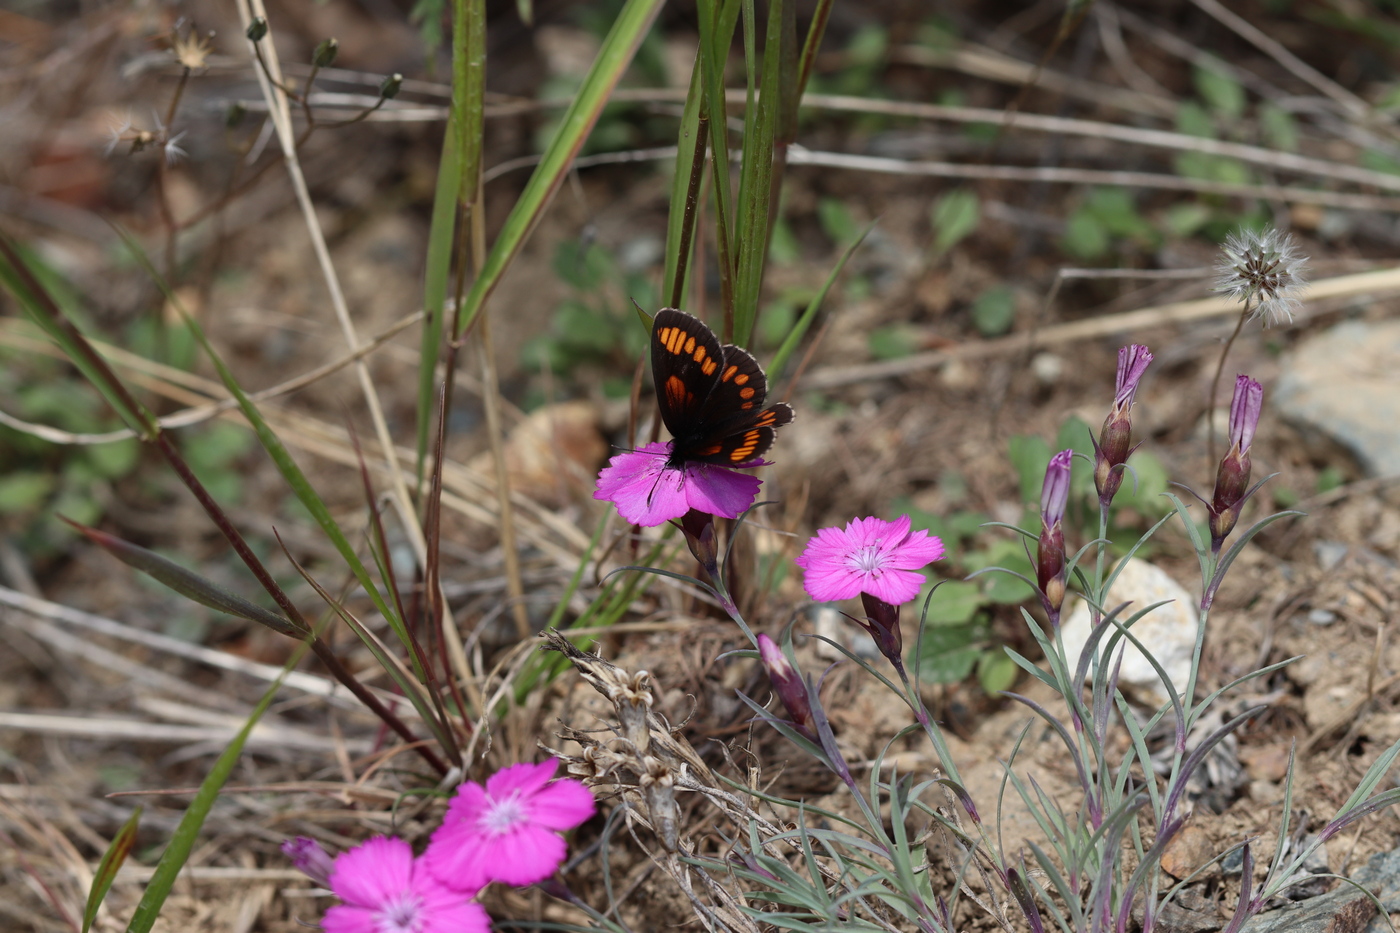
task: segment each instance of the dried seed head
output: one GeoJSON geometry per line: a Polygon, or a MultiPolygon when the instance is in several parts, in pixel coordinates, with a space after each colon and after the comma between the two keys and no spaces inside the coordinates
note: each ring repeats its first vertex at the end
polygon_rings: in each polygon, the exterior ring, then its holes
{"type": "Polygon", "coordinates": [[[1266,326],[1291,321],[1295,310],[1300,306],[1300,296],[1306,287],[1307,258],[1301,255],[1292,237],[1273,228],[1261,232],[1243,230],[1228,237],[1223,249],[1223,256],[1217,264],[1218,279],[1215,290],[1253,306],[1254,316],[1263,318],[1266,326]]]}
{"type": "Polygon", "coordinates": [[[182,35],[179,31],[172,33],[170,41],[171,52],[178,63],[191,71],[204,70],[207,66],[207,59],[212,50],[212,32],[202,35],[191,29],[182,35]]]}

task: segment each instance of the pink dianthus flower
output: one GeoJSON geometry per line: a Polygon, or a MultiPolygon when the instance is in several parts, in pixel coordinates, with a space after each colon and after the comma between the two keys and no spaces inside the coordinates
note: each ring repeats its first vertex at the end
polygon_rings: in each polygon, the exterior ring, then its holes
{"type": "Polygon", "coordinates": [[[559,763],[553,760],[537,764],[522,763],[503,768],[487,779],[485,786],[474,782],[463,782],[449,805],[443,824],[435,831],[424,857],[436,878],[446,885],[473,892],[496,880],[514,886],[533,884],[550,876],[562,862],[568,850],[559,832],[577,827],[591,817],[596,807],[592,794],[581,782],[567,778],[551,781],[559,763]]]}
{"type": "Polygon", "coordinates": [[[329,880],[330,889],[345,903],[330,908],[321,922],[324,933],[490,933],[490,919],[484,908],[470,899],[476,891],[469,892],[444,885],[432,876],[422,859],[415,860],[408,842],[396,838],[376,837],[338,856],[329,880]]]}
{"type": "MultiPolygon", "coordinates": [[[[726,518],[736,518],[752,505],[762,481],[756,477],[713,464],[690,462],[670,467],[671,442],[653,442],[639,449],[614,455],[598,476],[594,498],[613,502],[624,519],[633,524],[650,527],[681,517],[691,509],[726,518]]],[[[752,460],[742,466],[764,466],[764,461],[752,460]]]]}
{"type": "Polygon", "coordinates": [[[844,529],[833,527],[820,529],[795,562],[804,569],[804,585],[811,598],[820,602],[847,599],[866,593],[894,606],[911,601],[926,579],[919,569],[944,555],[943,541],[924,530],[911,532],[911,523],[907,514],[892,522],[873,517],[851,520],[844,529]]]}

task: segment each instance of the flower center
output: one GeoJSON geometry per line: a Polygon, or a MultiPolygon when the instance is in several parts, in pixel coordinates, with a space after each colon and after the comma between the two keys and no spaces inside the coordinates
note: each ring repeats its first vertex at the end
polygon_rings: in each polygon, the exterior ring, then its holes
{"type": "Polygon", "coordinates": [[[424,919],[422,915],[422,899],[416,894],[410,891],[399,894],[385,902],[375,915],[375,933],[421,933],[424,929],[424,919]]]}
{"type": "Polygon", "coordinates": [[[486,833],[494,835],[502,835],[508,832],[516,825],[525,821],[526,815],[525,808],[518,795],[514,794],[502,800],[492,800],[485,813],[480,817],[479,826],[486,833]]]}
{"type": "Polygon", "coordinates": [[[881,572],[884,561],[878,545],[866,545],[849,553],[846,559],[849,567],[854,571],[866,574],[873,574],[881,572]]]}

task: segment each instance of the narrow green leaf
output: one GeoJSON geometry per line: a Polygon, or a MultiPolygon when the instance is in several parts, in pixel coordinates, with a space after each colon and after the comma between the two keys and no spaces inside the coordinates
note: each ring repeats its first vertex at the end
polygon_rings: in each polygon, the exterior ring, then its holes
{"type": "Polygon", "coordinates": [[[939,198],[932,211],[932,223],[934,234],[934,253],[939,256],[943,255],[959,242],[975,231],[980,222],[980,203],[976,194],[967,188],[957,188],[939,198]]]}
{"type": "Polygon", "coordinates": [[[138,806],[112,839],[95,872],[84,911],[82,933],[87,933],[95,920],[98,910],[121,868],[135,845],[136,837],[143,808],[138,806]]]}
{"type": "Polygon", "coordinates": [[[283,616],[265,609],[156,553],[115,536],[59,516],[65,522],[128,566],[144,573],[188,599],[215,610],[264,625],[280,634],[300,638],[308,634],[283,616]]]}
{"type": "Polygon", "coordinates": [[[782,373],[788,361],[810,328],[816,314],[836,280],[853,254],[875,226],[872,221],[846,249],[827,277],[818,293],[813,297],[784,340],[770,362],[768,370],[771,379],[776,380],[782,373]]]}
{"type": "Polygon", "coordinates": [[[420,354],[417,414],[416,474],[420,487],[423,482],[428,442],[436,398],[435,379],[443,329],[443,319],[449,287],[452,255],[461,174],[454,117],[444,137],[428,237],[424,286],[424,321],[420,354]]]}
{"type": "Polygon", "coordinates": [[[697,53],[690,84],[680,123],[675,167],[668,216],[663,297],[672,306],[679,307],[684,290],[698,215],[696,200],[698,194],[692,181],[698,181],[703,171],[704,135],[709,129],[700,118],[704,100],[701,56],[697,53]],[[697,165],[697,157],[703,163],[697,165]]]}
{"type": "Polygon", "coordinates": [[[569,166],[594,125],[613,88],[626,69],[664,0],[628,0],[605,39],[590,70],[566,111],[538,166],[508,216],[463,305],[454,337],[459,337],[471,325],[566,176],[569,166]]]}
{"type": "Polygon", "coordinates": [[[148,933],[159,917],[161,909],[192,850],[204,823],[222,788],[230,776],[255,725],[264,714],[279,690],[287,673],[299,663],[307,648],[307,643],[303,642],[284,665],[283,674],[270,685],[242,728],[219,757],[188,807],[168,845],[163,853],[127,927],[127,933],[148,933]]]}

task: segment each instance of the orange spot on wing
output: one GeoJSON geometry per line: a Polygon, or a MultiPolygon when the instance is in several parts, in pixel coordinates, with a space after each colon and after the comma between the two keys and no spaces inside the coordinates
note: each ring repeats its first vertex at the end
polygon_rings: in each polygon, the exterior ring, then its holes
{"type": "MultiPolygon", "coordinates": [[[[706,359],[707,353],[703,346],[699,346],[694,348],[694,351],[691,358],[697,363],[701,363],[706,359]]],[[[690,344],[688,344],[687,346],[689,351],[690,344]]]]}
{"type": "Polygon", "coordinates": [[[694,352],[696,346],[696,342],[694,336],[689,336],[684,346],[684,351],[686,354],[690,354],[694,352]]]}
{"type": "Polygon", "coordinates": [[[673,410],[685,408],[693,399],[693,394],[689,392],[684,382],[680,377],[673,375],[667,378],[664,389],[669,404],[673,410]]]}
{"type": "Polygon", "coordinates": [[[745,434],[743,443],[730,453],[731,462],[738,463],[750,458],[758,446],[761,436],[761,432],[757,430],[750,430],[745,434]]]}
{"type": "Polygon", "coordinates": [[[709,359],[702,363],[702,371],[705,376],[712,375],[718,367],[718,363],[712,359],[709,359]]]}
{"type": "Polygon", "coordinates": [[[740,374],[734,378],[735,384],[742,386],[748,382],[750,378],[748,374],[740,374]]]}
{"type": "Polygon", "coordinates": [[[697,451],[697,456],[712,456],[720,452],[723,449],[721,444],[715,444],[697,451]]]}
{"type": "Polygon", "coordinates": [[[752,387],[746,387],[740,390],[740,396],[745,399],[749,399],[753,397],[755,393],[755,389],[752,387]]]}
{"type": "Polygon", "coordinates": [[[727,382],[733,379],[738,370],[738,365],[730,365],[724,372],[721,380],[727,382]]]}

